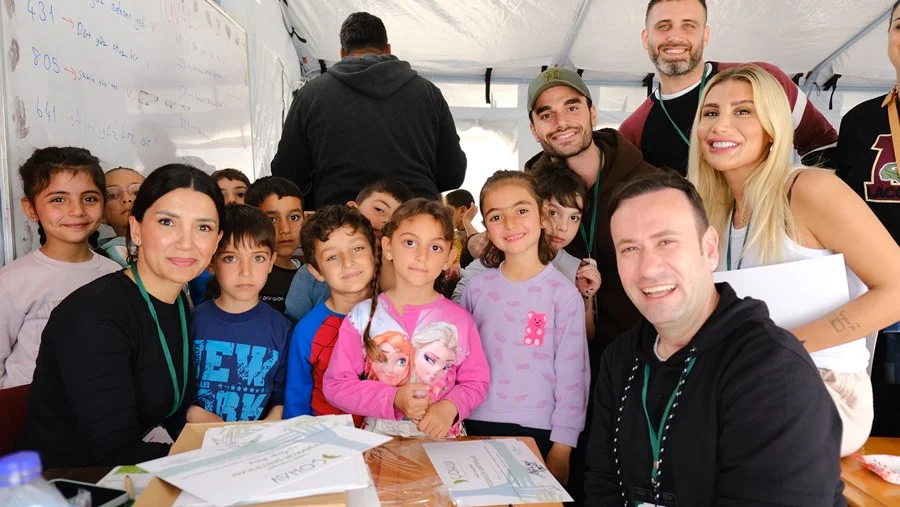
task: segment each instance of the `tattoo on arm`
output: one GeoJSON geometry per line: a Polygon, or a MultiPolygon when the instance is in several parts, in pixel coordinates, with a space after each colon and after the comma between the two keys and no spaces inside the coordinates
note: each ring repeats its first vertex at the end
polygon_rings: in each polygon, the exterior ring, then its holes
{"type": "Polygon", "coordinates": [[[860,326],[858,323],[852,321],[846,316],[844,311],[839,311],[831,315],[830,323],[832,327],[838,334],[843,335],[858,330],[860,326]]]}

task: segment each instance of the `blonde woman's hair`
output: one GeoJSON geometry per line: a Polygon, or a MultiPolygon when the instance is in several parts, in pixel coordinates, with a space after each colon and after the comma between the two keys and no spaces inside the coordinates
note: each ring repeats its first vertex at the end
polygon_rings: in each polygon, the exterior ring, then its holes
{"type": "MultiPolygon", "coordinates": [[[[789,175],[792,170],[793,138],[793,124],[791,110],[785,91],[779,82],[761,67],[754,65],[746,65],[725,70],[713,77],[704,90],[692,127],[689,153],[688,178],[696,187],[703,201],[711,224],[721,236],[727,235],[730,214],[735,204],[735,198],[722,173],[714,168],[704,159],[698,135],[703,106],[710,90],[727,81],[745,82],[751,86],[756,114],[763,129],[772,140],[768,156],[746,181],[742,208],[750,211],[747,245],[741,255],[755,247],[759,249],[761,261],[768,265],[782,261],[783,235],[799,242],[785,187],[789,175]]],[[[720,240],[720,250],[724,251],[728,242],[720,240]]]]}

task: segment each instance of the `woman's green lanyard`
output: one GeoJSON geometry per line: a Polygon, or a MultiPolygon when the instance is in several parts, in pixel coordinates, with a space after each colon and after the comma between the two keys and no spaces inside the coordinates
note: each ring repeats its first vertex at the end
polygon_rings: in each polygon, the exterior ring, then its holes
{"type": "MultiPolygon", "coordinates": [[[[690,147],[690,141],[688,136],[680,129],[667,110],[664,101],[661,90],[661,84],[657,91],[659,98],[659,103],[663,111],[676,131],[685,143],[690,147]]],[[[699,87],[699,96],[702,97],[703,90],[704,90],[707,78],[707,72],[704,63],[704,68],[699,87]]]]}
{"type": "MultiPolygon", "coordinates": [[[[727,271],[732,271],[732,260],[731,243],[733,227],[734,215],[736,208],[736,203],[733,207],[732,214],[729,221],[729,226],[726,250],[726,267],[727,271]]],[[[751,232],[750,228],[752,216],[747,221],[746,230],[741,249],[741,254],[739,257],[736,270],[740,270],[746,245],[751,232]]]]}
{"type": "Polygon", "coordinates": [[[582,237],[585,242],[588,256],[590,259],[594,247],[595,229],[598,207],[599,177],[599,169],[598,172],[598,176],[593,188],[593,199],[591,207],[591,214],[592,214],[589,234],[586,233],[583,219],[579,227],[582,237]]]}
{"type": "Polygon", "coordinates": [[[692,357],[689,361],[685,370],[672,392],[663,413],[657,430],[655,430],[650,418],[649,412],[647,406],[647,396],[650,373],[650,366],[645,364],[643,373],[644,382],[642,390],[642,399],[643,409],[647,420],[649,436],[653,459],[651,474],[651,484],[655,490],[658,486],[658,482],[657,478],[659,474],[661,449],[667,422],[671,410],[685,379],[692,369],[697,357],[692,357]]]}
{"type": "Polygon", "coordinates": [[[187,384],[189,351],[188,346],[188,336],[184,306],[183,302],[180,296],[178,298],[178,306],[179,310],[183,345],[183,375],[184,383],[179,390],[179,386],[176,375],[175,369],[169,349],[155,309],[150,299],[148,292],[143,284],[137,268],[137,264],[131,264],[130,266],[134,279],[156,325],[159,339],[166,361],[172,381],[174,392],[173,406],[170,412],[165,416],[167,418],[173,415],[181,405],[184,398],[187,384]]]}

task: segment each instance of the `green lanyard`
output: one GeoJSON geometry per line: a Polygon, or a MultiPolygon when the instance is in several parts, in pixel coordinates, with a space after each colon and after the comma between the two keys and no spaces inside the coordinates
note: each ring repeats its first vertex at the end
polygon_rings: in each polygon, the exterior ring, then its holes
{"type": "Polygon", "coordinates": [[[188,379],[188,359],[189,355],[188,344],[188,337],[184,305],[180,295],[178,298],[178,306],[179,310],[183,345],[183,376],[184,382],[179,392],[179,387],[174,366],[169,348],[166,341],[164,333],[160,325],[157,314],[139,274],[136,263],[130,265],[134,279],[156,325],[159,339],[167,364],[171,378],[174,390],[173,408],[165,418],[172,416],[179,408],[184,398],[188,379]]]}
{"type": "MultiPolygon", "coordinates": [[[[685,143],[690,147],[690,141],[687,135],[680,129],[667,110],[663,99],[660,85],[658,88],[657,92],[659,96],[659,103],[663,111],[676,131],[685,143]]],[[[699,88],[699,94],[702,99],[702,94],[706,84],[707,76],[706,68],[704,62],[704,69],[699,88]]]]}
{"type": "Polygon", "coordinates": [[[594,247],[595,230],[596,220],[598,212],[599,173],[599,169],[597,179],[593,187],[593,201],[591,205],[591,211],[592,215],[590,225],[590,229],[589,234],[585,232],[584,222],[583,219],[579,227],[582,237],[586,243],[587,253],[589,258],[593,256],[591,254],[594,247]]]}
{"type": "Polygon", "coordinates": [[[650,443],[653,457],[653,462],[651,472],[651,483],[655,488],[657,485],[657,477],[659,473],[661,447],[664,430],[671,410],[681,388],[682,383],[692,369],[697,357],[693,357],[689,361],[684,374],[679,380],[670,397],[663,413],[657,430],[654,430],[647,407],[647,396],[650,373],[650,368],[649,364],[644,366],[644,382],[642,390],[642,399],[643,409],[647,420],[650,443]]]}
{"type": "MultiPolygon", "coordinates": [[[[726,251],[726,270],[731,271],[732,262],[731,243],[733,227],[734,215],[737,206],[733,206],[732,214],[730,218],[726,251]]],[[[738,260],[736,270],[740,270],[746,245],[751,232],[750,228],[752,216],[747,221],[746,231],[741,249],[741,254],[738,260]]]]}

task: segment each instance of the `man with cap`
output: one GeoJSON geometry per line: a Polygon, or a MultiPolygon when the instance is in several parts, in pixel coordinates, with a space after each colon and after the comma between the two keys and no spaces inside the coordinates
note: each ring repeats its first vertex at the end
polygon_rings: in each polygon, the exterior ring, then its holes
{"type": "Polygon", "coordinates": [[[623,290],[616,268],[616,259],[609,228],[608,200],[614,188],[625,181],[659,170],[644,161],[639,150],[614,129],[593,130],[597,115],[589,90],[580,76],[574,71],[563,68],[552,68],[543,72],[532,81],[528,89],[528,112],[532,134],[543,150],[526,163],[525,170],[530,171],[551,163],[572,171],[584,181],[589,190],[580,232],[565,249],[576,258],[596,260],[602,279],[601,286],[595,297],[597,308],[595,315],[603,315],[591,344],[603,346],[634,325],[640,315],[623,290]]]}
{"type": "MultiPolygon", "coordinates": [[[[591,259],[597,263],[602,282],[594,298],[594,316],[603,316],[595,324],[595,334],[589,340],[592,386],[602,352],[608,343],[636,324],[640,315],[624,291],[616,266],[616,255],[610,232],[609,200],[616,186],[638,177],[661,171],[644,161],[639,150],[614,129],[593,130],[597,115],[589,90],[580,76],[574,71],[563,68],[550,68],[534,78],[528,89],[528,114],[534,138],[544,149],[526,163],[525,170],[529,171],[548,166],[556,166],[560,170],[570,170],[582,179],[589,190],[579,233],[565,249],[578,259],[591,259]]],[[[588,434],[584,431],[572,456],[569,490],[578,504],[581,500],[585,444],[588,434]]],[[[591,407],[589,403],[586,428],[590,427],[591,407]]]]}

